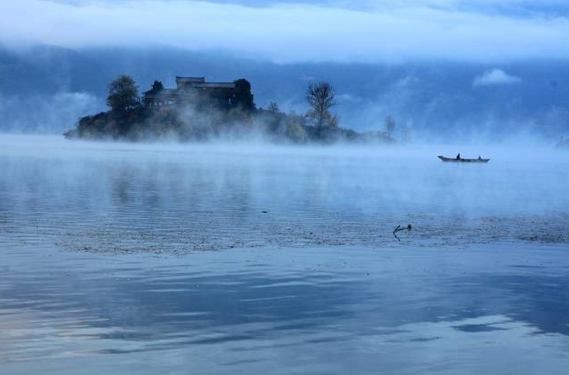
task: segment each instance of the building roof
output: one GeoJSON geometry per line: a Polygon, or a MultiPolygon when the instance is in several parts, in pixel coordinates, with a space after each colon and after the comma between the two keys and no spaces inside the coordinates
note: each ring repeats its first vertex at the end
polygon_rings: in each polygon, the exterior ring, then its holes
{"type": "Polygon", "coordinates": [[[192,86],[192,87],[201,88],[227,88],[231,89],[235,88],[235,83],[229,82],[203,82],[205,83],[201,83],[193,85],[192,86]]]}
{"type": "Polygon", "coordinates": [[[176,82],[191,83],[204,83],[205,81],[205,77],[184,77],[176,76],[176,82]]]}
{"type": "Polygon", "coordinates": [[[183,86],[189,86],[195,88],[222,88],[231,89],[235,88],[235,84],[232,82],[206,82],[204,77],[182,77],[176,76],[176,82],[178,87],[183,86]]]}
{"type": "Polygon", "coordinates": [[[172,89],[163,89],[157,92],[151,90],[144,93],[146,99],[155,100],[173,100],[185,98],[191,99],[194,96],[190,89],[210,89],[214,90],[219,89],[216,94],[228,94],[227,90],[235,89],[235,83],[231,82],[205,82],[205,77],[181,77],[177,76],[176,81],[178,88],[172,89]]]}

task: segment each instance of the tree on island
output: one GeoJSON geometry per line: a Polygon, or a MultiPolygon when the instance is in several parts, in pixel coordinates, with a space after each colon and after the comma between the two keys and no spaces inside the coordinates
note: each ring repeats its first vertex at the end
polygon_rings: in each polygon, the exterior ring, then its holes
{"type": "Polygon", "coordinates": [[[154,95],[159,93],[163,90],[165,89],[164,86],[161,81],[155,80],[151,87],[152,88],[148,91],[143,93],[143,102],[145,106],[149,105],[148,95],[154,95]]]}
{"type": "Polygon", "coordinates": [[[160,81],[155,80],[149,92],[156,93],[160,92],[160,91],[164,90],[164,86],[162,82],[160,81]]]}
{"type": "Polygon", "coordinates": [[[239,79],[234,81],[235,85],[235,90],[232,102],[233,106],[237,108],[241,109],[248,112],[255,110],[254,97],[251,90],[251,85],[249,81],[245,79],[239,79]]]}
{"type": "Polygon", "coordinates": [[[329,83],[323,82],[315,84],[313,83],[309,84],[307,91],[306,98],[312,109],[307,115],[313,122],[315,127],[319,128],[319,134],[321,129],[324,127],[335,127],[338,125],[338,121],[336,117],[330,113],[330,108],[337,104],[335,98],[335,92],[333,88],[329,83]]]}
{"type": "Polygon", "coordinates": [[[108,90],[109,94],[107,98],[107,105],[116,113],[124,113],[136,107],[140,104],[140,99],[137,86],[133,78],[127,75],[122,75],[108,85],[108,90]]]}
{"type": "Polygon", "coordinates": [[[277,103],[273,101],[271,101],[267,109],[268,112],[275,114],[279,112],[279,107],[277,103]]]}
{"type": "Polygon", "coordinates": [[[396,127],[396,123],[395,122],[390,115],[388,115],[385,120],[385,134],[388,138],[392,138],[393,133],[396,127]]]}

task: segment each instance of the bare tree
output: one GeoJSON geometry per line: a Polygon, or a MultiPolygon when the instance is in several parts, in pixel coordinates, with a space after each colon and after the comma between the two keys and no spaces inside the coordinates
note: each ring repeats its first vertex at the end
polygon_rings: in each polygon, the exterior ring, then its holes
{"type": "Polygon", "coordinates": [[[322,82],[317,84],[313,83],[309,84],[307,91],[307,100],[312,108],[309,114],[315,121],[316,127],[320,128],[324,126],[337,126],[337,119],[328,110],[336,104],[335,97],[335,92],[333,88],[329,83],[322,82]]]}
{"type": "Polygon", "coordinates": [[[396,127],[396,123],[395,122],[392,118],[391,116],[387,116],[385,120],[385,133],[388,138],[391,138],[396,127]]]}
{"type": "Polygon", "coordinates": [[[267,110],[272,113],[278,113],[279,111],[279,107],[277,103],[272,101],[271,101],[269,105],[267,110]]]}

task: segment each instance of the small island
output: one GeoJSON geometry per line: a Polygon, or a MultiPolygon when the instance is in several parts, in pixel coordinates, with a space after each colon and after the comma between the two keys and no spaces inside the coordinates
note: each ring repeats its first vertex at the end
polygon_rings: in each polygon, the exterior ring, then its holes
{"type": "Polygon", "coordinates": [[[194,141],[205,141],[217,139],[245,139],[253,136],[275,142],[298,143],[371,142],[394,143],[392,135],[395,124],[389,116],[385,122],[385,131],[362,133],[340,127],[338,118],[329,111],[336,103],[335,90],[326,82],[309,84],[305,96],[311,109],[304,115],[282,112],[274,101],[266,108],[257,108],[249,81],[243,78],[230,82],[209,82],[203,77],[176,77],[176,88],[165,88],[161,81],[155,81],[150,89],[140,96],[137,84],[131,76],[122,75],[108,85],[107,104],[111,110],[80,118],[75,128],[64,134],[67,139],[143,141],[163,140],[194,141]]]}

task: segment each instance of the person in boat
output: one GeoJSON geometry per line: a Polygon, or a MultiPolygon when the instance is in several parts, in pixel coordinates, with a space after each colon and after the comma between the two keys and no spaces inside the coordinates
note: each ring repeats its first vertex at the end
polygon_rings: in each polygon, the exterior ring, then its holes
{"type": "Polygon", "coordinates": [[[460,158],[460,153],[458,153],[456,157],[457,160],[460,160],[461,156],[460,158]]]}
{"type": "Polygon", "coordinates": [[[478,160],[482,160],[481,155],[480,157],[479,155],[478,160]]]}

